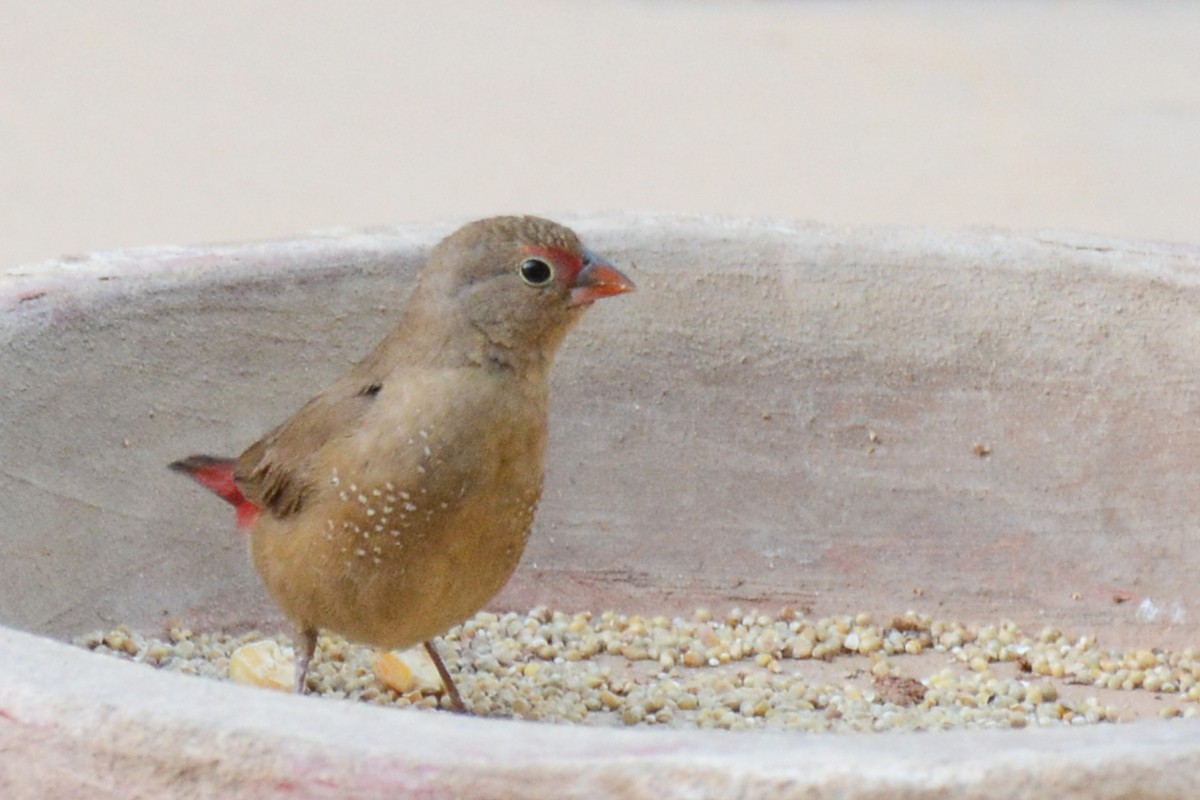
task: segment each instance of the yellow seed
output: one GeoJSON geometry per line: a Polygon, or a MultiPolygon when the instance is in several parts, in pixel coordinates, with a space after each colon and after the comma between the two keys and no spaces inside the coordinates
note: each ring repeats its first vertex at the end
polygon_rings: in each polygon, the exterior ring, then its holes
{"type": "Polygon", "coordinates": [[[402,695],[414,692],[436,692],[442,689],[442,683],[435,666],[423,648],[414,648],[404,651],[387,651],[377,655],[373,663],[373,671],[376,677],[387,686],[402,695]]]}
{"type": "Polygon", "coordinates": [[[274,640],[264,640],[243,645],[233,652],[229,661],[229,675],[231,680],[238,683],[279,690],[290,691],[295,687],[295,670],[291,654],[287,652],[274,640]]]}
{"type": "Polygon", "coordinates": [[[883,640],[877,635],[873,633],[870,635],[861,637],[858,649],[858,652],[863,655],[868,655],[872,653],[877,652],[883,648],[883,640]]]}
{"type": "Polygon", "coordinates": [[[153,663],[157,663],[170,656],[170,648],[164,643],[158,641],[153,644],[149,645],[146,651],[146,655],[153,663]]]}
{"type": "Polygon", "coordinates": [[[403,696],[414,689],[414,682],[411,667],[393,650],[376,655],[373,665],[373,671],[376,677],[385,685],[403,696]]]}
{"type": "Polygon", "coordinates": [[[666,706],[667,700],[666,694],[662,692],[653,692],[644,700],[643,705],[644,710],[648,713],[655,713],[660,711],[666,706]]]}

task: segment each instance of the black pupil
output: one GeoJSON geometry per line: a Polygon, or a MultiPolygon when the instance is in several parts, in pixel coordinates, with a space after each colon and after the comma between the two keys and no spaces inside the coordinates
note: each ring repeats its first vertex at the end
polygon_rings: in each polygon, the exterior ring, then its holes
{"type": "Polygon", "coordinates": [[[540,285],[549,281],[552,273],[550,266],[546,262],[539,259],[526,259],[521,266],[521,273],[524,280],[533,285],[540,285]]]}

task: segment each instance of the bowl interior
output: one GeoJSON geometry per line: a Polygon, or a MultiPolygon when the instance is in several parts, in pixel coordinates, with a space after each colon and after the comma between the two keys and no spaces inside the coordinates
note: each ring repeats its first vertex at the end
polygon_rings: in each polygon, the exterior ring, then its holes
{"type": "MultiPolygon", "coordinates": [[[[523,566],[494,605],[675,613],[700,605],[775,608],[790,603],[815,613],[927,611],[936,615],[1107,630],[1115,640],[1151,624],[1163,635],[1181,635],[1198,598],[1188,560],[1200,496],[1200,397],[1196,389],[1200,256],[1195,249],[1000,234],[836,229],[698,218],[594,218],[576,221],[592,248],[630,268],[639,292],[597,305],[569,338],[556,367],[547,487],[523,566]]],[[[280,622],[252,572],[228,508],[164,467],[188,452],[237,453],[341,372],[389,329],[419,263],[442,230],[398,229],[255,245],[133,251],[29,270],[4,284],[0,387],[4,559],[0,561],[0,623],[62,638],[121,621],[148,629],[176,619],[195,625],[268,625],[280,622]]]]}

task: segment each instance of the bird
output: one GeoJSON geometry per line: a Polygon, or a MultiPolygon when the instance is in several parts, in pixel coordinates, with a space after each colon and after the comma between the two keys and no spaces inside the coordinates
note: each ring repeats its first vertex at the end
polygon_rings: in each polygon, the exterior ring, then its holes
{"type": "Polygon", "coordinates": [[[565,335],[596,300],[634,291],[634,283],[613,264],[589,250],[569,227],[535,216],[498,216],[467,223],[439,242],[429,253],[391,331],[364,358],[235,458],[192,455],[169,464],[235,506],[237,526],[247,531],[252,565],[295,630],[295,692],[303,694],[320,630],[379,649],[403,649],[423,643],[441,677],[452,710],[464,711],[462,699],[432,640],[476,613],[507,583],[523,553],[542,491],[548,426],[550,369],[565,335]]]}

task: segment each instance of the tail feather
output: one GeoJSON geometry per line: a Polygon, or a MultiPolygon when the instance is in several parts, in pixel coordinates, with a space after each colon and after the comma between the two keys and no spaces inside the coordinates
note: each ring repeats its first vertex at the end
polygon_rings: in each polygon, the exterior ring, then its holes
{"type": "Polygon", "coordinates": [[[234,479],[233,472],[236,460],[205,455],[193,455],[167,465],[170,469],[185,474],[232,505],[236,511],[238,528],[249,528],[257,518],[260,512],[259,507],[245,498],[234,479]]]}

